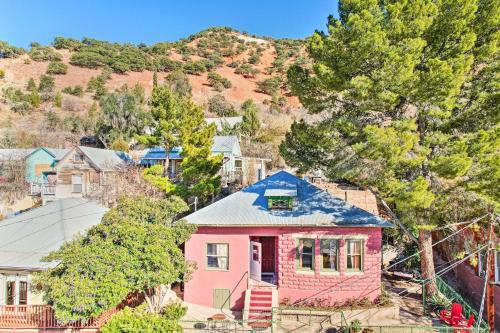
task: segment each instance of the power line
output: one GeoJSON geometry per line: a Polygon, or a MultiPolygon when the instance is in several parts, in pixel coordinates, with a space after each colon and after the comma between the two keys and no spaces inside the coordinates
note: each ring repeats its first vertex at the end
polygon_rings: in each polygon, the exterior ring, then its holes
{"type": "MultiPolygon", "coordinates": [[[[471,221],[468,225],[463,228],[462,228],[442,239],[434,243],[433,243],[431,247],[433,247],[439,244],[452,237],[461,232],[467,228],[471,225],[478,222],[487,216],[489,215],[487,214],[483,216],[482,216],[471,221]]],[[[387,272],[390,268],[394,267],[403,262],[410,259],[411,258],[418,255],[424,251],[422,250],[419,251],[391,265],[383,270],[383,272],[387,272]]]]}

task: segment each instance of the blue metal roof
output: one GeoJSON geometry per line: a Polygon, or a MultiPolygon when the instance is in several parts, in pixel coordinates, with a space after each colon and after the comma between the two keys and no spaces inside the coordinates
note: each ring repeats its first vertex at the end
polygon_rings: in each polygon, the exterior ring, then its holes
{"type": "MultiPolygon", "coordinates": [[[[147,154],[141,159],[141,164],[147,162],[143,160],[164,160],[166,156],[164,148],[156,147],[155,148],[151,148],[147,154]]],[[[169,155],[169,159],[182,159],[181,154],[182,150],[181,147],[175,147],[170,151],[169,155]]]]}
{"type": "Polygon", "coordinates": [[[303,180],[285,171],[281,171],[195,212],[184,218],[190,223],[199,225],[220,226],[311,226],[334,227],[346,226],[367,227],[392,227],[391,223],[358,207],[354,206],[303,180]],[[284,188],[296,188],[297,192],[296,203],[291,210],[270,210],[267,206],[266,190],[273,187],[284,188]]]}

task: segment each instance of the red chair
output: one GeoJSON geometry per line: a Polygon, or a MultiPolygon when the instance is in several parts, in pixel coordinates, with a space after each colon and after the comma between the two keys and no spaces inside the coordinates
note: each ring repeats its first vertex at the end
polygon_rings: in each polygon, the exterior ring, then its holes
{"type": "Polygon", "coordinates": [[[462,314],[462,308],[461,304],[457,303],[453,303],[451,309],[452,310],[442,310],[440,313],[440,317],[444,322],[453,327],[458,326],[457,324],[465,319],[462,314]]]}
{"type": "MultiPolygon", "coordinates": [[[[465,328],[469,329],[473,327],[474,321],[474,316],[472,313],[469,319],[470,320],[462,320],[456,324],[456,327],[465,328]]],[[[472,331],[468,330],[456,330],[455,333],[469,333],[472,331]]]]}

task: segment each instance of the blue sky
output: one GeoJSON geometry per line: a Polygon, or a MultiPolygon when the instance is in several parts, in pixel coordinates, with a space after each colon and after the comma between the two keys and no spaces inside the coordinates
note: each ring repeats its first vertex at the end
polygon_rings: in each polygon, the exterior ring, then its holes
{"type": "Polygon", "coordinates": [[[0,40],[5,40],[16,46],[27,47],[32,40],[48,45],[56,35],[76,38],[89,37],[116,42],[126,42],[151,44],[160,41],[173,41],[212,26],[228,26],[253,34],[277,37],[301,38],[311,35],[315,29],[324,30],[328,14],[336,15],[337,5],[335,0],[269,0],[265,1],[257,0],[162,0],[49,0],[0,0],[1,15],[0,22],[0,40]]]}

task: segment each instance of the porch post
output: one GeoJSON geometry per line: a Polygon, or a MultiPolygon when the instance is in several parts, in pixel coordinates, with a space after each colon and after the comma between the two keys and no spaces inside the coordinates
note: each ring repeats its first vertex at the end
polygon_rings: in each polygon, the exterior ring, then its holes
{"type": "Polygon", "coordinates": [[[6,303],[5,295],[6,291],[6,277],[4,273],[0,273],[0,305],[5,305],[6,303]]]}
{"type": "Polygon", "coordinates": [[[19,301],[20,285],[20,281],[19,276],[17,273],[15,276],[15,282],[14,305],[19,305],[19,301]]]}

